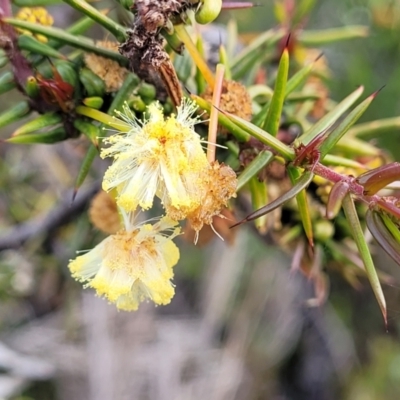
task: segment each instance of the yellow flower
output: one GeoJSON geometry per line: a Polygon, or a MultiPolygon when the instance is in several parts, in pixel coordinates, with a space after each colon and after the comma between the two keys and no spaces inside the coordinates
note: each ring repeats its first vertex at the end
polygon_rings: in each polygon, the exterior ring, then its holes
{"type": "MultiPolygon", "coordinates": [[[[45,8],[41,7],[24,7],[19,10],[16,16],[16,18],[21,20],[46,26],[52,26],[54,21],[52,16],[48,12],[45,8]]],[[[21,29],[17,28],[17,30],[24,34],[29,35],[33,35],[38,40],[44,43],[46,43],[48,40],[46,36],[39,34],[33,34],[29,30],[21,29]]]]}
{"type": "Polygon", "coordinates": [[[148,110],[149,116],[148,120],[141,122],[126,107],[125,114],[118,115],[133,127],[129,132],[116,134],[104,140],[111,146],[101,151],[101,157],[113,157],[114,161],[105,174],[103,182],[103,189],[107,191],[117,188],[117,204],[127,212],[133,211],[139,206],[144,209],[150,209],[153,204],[154,196],[158,196],[162,201],[164,206],[171,205],[185,214],[198,207],[200,200],[197,187],[198,177],[209,165],[199,135],[192,129],[199,119],[192,117],[197,107],[188,101],[183,103],[178,109],[177,116],[173,115],[165,119],[160,105],[156,103],[149,106],[148,110]]]}
{"type": "Polygon", "coordinates": [[[129,217],[125,215],[125,224],[128,228],[108,237],[93,249],[71,261],[69,267],[73,277],[79,281],[86,283],[85,287],[94,288],[99,296],[103,296],[111,302],[116,304],[117,308],[128,311],[136,310],[141,302],[148,298],[157,304],[164,305],[170,302],[174,294],[174,287],[171,282],[173,275],[173,267],[179,260],[179,250],[172,240],[179,232],[179,228],[174,228],[177,223],[165,217],[153,225],[147,224],[136,226],[126,219],[129,217]]]}

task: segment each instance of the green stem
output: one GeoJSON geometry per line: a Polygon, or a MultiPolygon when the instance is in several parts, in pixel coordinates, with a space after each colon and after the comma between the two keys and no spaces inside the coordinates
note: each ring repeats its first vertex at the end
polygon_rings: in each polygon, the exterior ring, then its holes
{"type": "Polygon", "coordinates": [[[123,42],[126,40],[127,36],[125,28],[120,25],[116,23],[110,18],[106,17],[103,13],[96,9],[84,0],[62,0],[66,3],[70,5],[70,6],[88,16],[106,29],[114,35],[119,42],[123,42]]]}

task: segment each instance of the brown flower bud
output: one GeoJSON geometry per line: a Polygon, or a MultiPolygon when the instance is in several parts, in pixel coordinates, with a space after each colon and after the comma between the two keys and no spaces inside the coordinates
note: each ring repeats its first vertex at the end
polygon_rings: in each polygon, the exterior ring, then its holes
{"type": "MultiPolygon", "coordinates": [[[[222,92],[220,100],[220,106],[219,108],[228,113],[233,114],[246,120],[250,121],[252,114],[252,103],[251,98],[247,91],[246,87],[240,83],[235,81],[225,80],[222,86],[222,92]]],[[[206,90],[203,94],[202,97],[206,100],[211,103],[213,94],[213,88],[208,86],[206,90]]],[[[222,132],[226,133],[226,130],[222,129],[222,132]]]]}
{"type": "MultiPolygon", "coordinates": [[[[84,58],[85,63],[88,68],[105,82],[107,92],[115,92],[119,90],[124,82],[125,78],[129,71],[125,68],[120,66],[116,61],[97,55],[93,53],[85,53],[84,58]]],[[[96,44],[100,47],[111,50],[118,51],[118,43],[114,42],[106,41],[98,41],[96,44]]]]}
{"type": "Polygon", "coordinates": [[[89,210],[89,217],[94,226],[98,229],[105,233],[109,234],[113,234],[121,229],[121,223],[118,212],[116,203],[110,194],[104,191],[100,191],[92,200],[89,210]]]}

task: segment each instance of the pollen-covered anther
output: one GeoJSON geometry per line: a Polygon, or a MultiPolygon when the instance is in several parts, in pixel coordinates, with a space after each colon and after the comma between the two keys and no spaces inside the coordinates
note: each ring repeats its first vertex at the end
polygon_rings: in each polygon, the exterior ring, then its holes
{"type": "Polygon", "coordinates": [[[195,231],[199,232],[202,228],[204,224],[208,225],[212,225],[214,215],[215,216],[222,216],[221,212],[224,207],[226,207],[229,199],[236,196],[237,180],[235,172],[228,166],[224,164],[219,164],[218,161],[214,161],[203,175],[200,182],[201,188],[201,201],[198,207],[192,212],[187,215],[188,220],[195,231]]]}
{"type": "MultiPolygon", "coordinates": [[[[116,61],[91,53],[84,53],[84,61],[86,65],[90,70],[104,81],[106,87],[106,91],[110,93],[118,91],[121,87],[129,71],[125,68],[120,66],[116,61]]],[[[109,41],[99,41],[95,44],[100,47],[118,52],[118,43],[109,41]]]]}
{"type": "Polygon", "coordinates": [[[90,205],[89,212],[89,217],[92,223],[96,228],[105,233],[110,234],[114,234],[122,228],[120,218],[118,212],[116,203],[112,196],[108,193],[104,191],[99,191],[96,195],[92,200],[90,205]]]}
{"type": "Polygon", "coordinates": [[[174,288],[171,282],[173,275],[173,267],[179,259],[179,250],[172,240],[179,232],[178,228],[173,227],[177,224],[165,217],[154,225],[146,224],[131,230],[123,230],[114,235],[108,237],[93,249],[85,254],[78,257],[69,263],[69,268],[73,277],[79,281],[85,283],[85,287],[95,288],[97,295],[104,297],[109,301],[116,304],[117,308],[128,311],[136,310],[144,299],[149,299],[160,305],[164,305],[170,302],[174,294],[174,288]]]}

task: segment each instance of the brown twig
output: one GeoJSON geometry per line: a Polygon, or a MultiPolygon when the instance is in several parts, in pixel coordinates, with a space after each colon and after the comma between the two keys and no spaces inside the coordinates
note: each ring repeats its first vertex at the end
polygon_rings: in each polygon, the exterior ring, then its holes
{"type": "Polygon", "coordinates": [[[100,188],[100,184],[95,182],[92,186],[85,190],[81,190],[71,205],[71,196],[67,194],[62,197],[62,201],[47,214],[20,224],[6,231],[0,238],[0,250],[18,248],[31,238],[35,236],[42,235],[48,236],[50,233],[73,220],[73,218],[80,214],[86,209],[91,198],[97,193],[100,188]]]}

